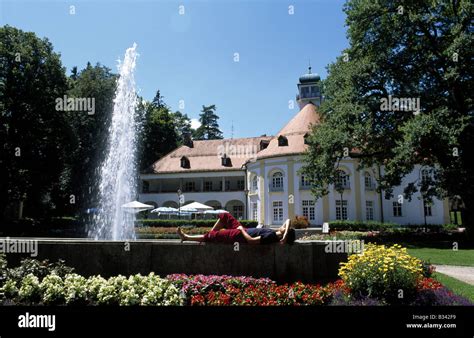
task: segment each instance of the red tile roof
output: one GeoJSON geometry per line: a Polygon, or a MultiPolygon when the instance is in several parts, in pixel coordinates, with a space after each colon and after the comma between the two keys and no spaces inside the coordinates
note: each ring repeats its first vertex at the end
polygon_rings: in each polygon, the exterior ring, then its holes
{"type": "Polygon", "coordinates": [[[151,169],[153,173],[174,173],[197,172],[222,171],[232,171],[241,170],[243,164],[250,160],[289,155],[301,154],[306,150],[307,146],[304,142],[304,137],[306,133],[310,132],[312,125],[316,125],[320,123],[320,117],[317,112],[316,107],[312,104],[307,104],[304,108],[293,117],[280,131],[276,136],[265,136],[249,138],[239,138],[233,139],[193,141],[193,148],[183,145],[165,156],[153,164],[151,169]],[[281,134],[288,139],[288,146],[278,146],[278,138],[281,134]],[[230,163],[227,166],[222,164],[221,156],[224,152],[230,159],[230,163]],[[181,168],[181,159],[184,155],[189,161],[189,168],[181,168]],[[269,142],[268,147],[260,151],[260,142],[263,140],[269,142]]]}

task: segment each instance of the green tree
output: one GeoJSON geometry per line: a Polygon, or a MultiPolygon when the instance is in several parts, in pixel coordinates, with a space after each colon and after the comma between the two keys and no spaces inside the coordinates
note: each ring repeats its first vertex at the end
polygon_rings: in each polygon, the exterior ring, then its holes
{"type": "Polygon", "coordinates": [[[328,76],[324,83],[325,100],[320,109],[323,123],[312,131],[304,171],[317,183],[312,192],[318,197],[327,193],[328,184],[334,183],[339,162],[348,154],[359,161],[359,168],[384,166],[383,174],[378,178],[378,188],[384,190],[386,197],[392,195],[394,186],[400,185],[403,177],[414,170],[416,165],[435,167],[431,184],[423,184],[421,177],[405,186],[405,194],[408,198],[418,189],[426,199],[437,197],[461,197],[466,207],[465,221],[473,223],[474,199],[473,169],[468,163],[473,157],[473,104],[472,100],[473,84],[473,3],[469,1],[392,1],[350,0],[344,6],[350,46],[328,69],[328,76]],[[420,111],[403,111],[394,106],[388,108],[382,104],[390,97],[419,99],[420,111]]]}
{"type": "Polygon", "coordinates": [[[195,132],[193,128],[192,130],[191,123],[191,121],[187,114],[184,114],[179,111],[176,111],[176,112],[172,114],[174,121],[177,136],[179,145],[183,144],[184,140],[184,138],[187,135],[191,136],[195,132]]]}
{"type": "Polygon", "coordinates": [[[63,181],[67,183],[63,193],[63,199],[67,204],[63,206],[72,213],[95,205],[98,191],[99,175],[98,168],[103,158],[103,150],[107,142],[108,130],[113,109],[117,76],[108,68],[99,64],[93,66],[89,62],[82,71],[78,72],[77,67],[73,67],[69,80],[70,88],[67,94],[69,98],[83,98],[94,99],[95,107],[94,115],[84,111],[68,111],[66,114],[72,141],[71,145],[72,149],[67,157],[67,169],[63,175],[63,181]],[[76,196],[74,205],[70,205],[68,197],[72,195],[76,196]]]}
{"type": "Polygon", "coordinates": [[[196,130],[195,133],[194,138],[198,140],[205,140],[222,139],[223,137],[221,130],[220,131],[218,122],[219,116],[215,113],[216,109],[216,105],[205,106],[203,105],[199,120],[201,124],[196,130]]]}
{"type": "Polygon", "coordinates": [[[67,82],[65,71],[60,60],[60,55],[54,52],[52,44],[46,39],[40,39],[33,33],[23,31],[7,25],[0,28],[0,145],[0,218],[4,218],[13,214],[7,215],[8,211],[16,208],[20,203],[24,202],[24,212],[26,216],[39,216],[51,211],[55,191],[60,189],[60,176],[64,168],[64,161],[67,151],[69,134],[64,132],[67,128],[66,116],[63,111],[56,110],[56,99],[62,97],[67,91],[67,82]]]}
{"type": "Polygon", "coordinates": [[[141,144],[139,150],[139,155],[140,169],[145,170],[157,160],[177,147],[177,141],[178,141],[174,118],[158,90],[156,95],[152,102],[148,102],[141,99],[138,108],[142,110],[144,119],[142,127],[142,131],[141,144]]]}

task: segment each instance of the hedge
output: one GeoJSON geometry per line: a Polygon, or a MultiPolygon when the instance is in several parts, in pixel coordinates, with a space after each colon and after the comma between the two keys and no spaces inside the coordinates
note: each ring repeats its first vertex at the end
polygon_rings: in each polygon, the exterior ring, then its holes
{"type": "MultiPolygon", "coordinates": [[[[216,223],[216,219],[202,220],[172,220],[150,219],[139,219],[135,221],[135,226],[140,227],[144,226],[151,227],[173,227],[184,226],[205,227],[212,227],[216,223]]],[[[252,220],[241,220],[240,223],[245,227],[249,228],[253,228],[257,226],[259,222],[252,220]]]]}
{"type": "Polygon", "coordinates": [[[454,226],[450,224],[443,225],[437,224],[414,224],[402,225],[389,222],[363,221],[338,220],[329,222],[329,226],[330,230],[337,231],[391,231],[397,229],[415,230],[424,229],[428,229],[431,231],[452,230],[454,226]]]}

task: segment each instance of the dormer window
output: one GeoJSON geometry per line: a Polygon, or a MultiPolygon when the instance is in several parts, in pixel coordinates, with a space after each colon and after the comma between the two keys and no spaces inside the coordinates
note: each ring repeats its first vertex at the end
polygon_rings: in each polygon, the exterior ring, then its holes
{"type": "Polygon", "coordinates": [[[231,160],[225,153],[221,158],[221,162],[222,166],[231,166],[231,160]]]}
{"type": "Polygon", "coordinates": [[[279,136],[278,139],[278,146],[288,146],[288,139],[284,136],[279,136]]]}
{"type": "Polygon", "coordinates": [[[182,158],[181,156],[180,164],[181,162],[181,167],[186,169],[190,168],[190,163],[189,159],[185,156],[183,156],[182,158]]]}
{"type": "Polygon", "coordinates": [[[269,144],[269,141],[267,140],[261,140],[260,143],[260,151],[267,148],[269,144]]]}

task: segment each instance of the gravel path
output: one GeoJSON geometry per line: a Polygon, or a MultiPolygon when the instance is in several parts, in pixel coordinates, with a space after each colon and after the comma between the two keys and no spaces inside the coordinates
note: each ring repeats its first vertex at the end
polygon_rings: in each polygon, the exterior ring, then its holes
{"type": "Polygon", "coordinates": [[[436,271],[449,276],[457,279],[467,283],[471,285],[474,285],[474,267],[462,266],[440,265],[435,265],[436,269],[436,271]]]}

